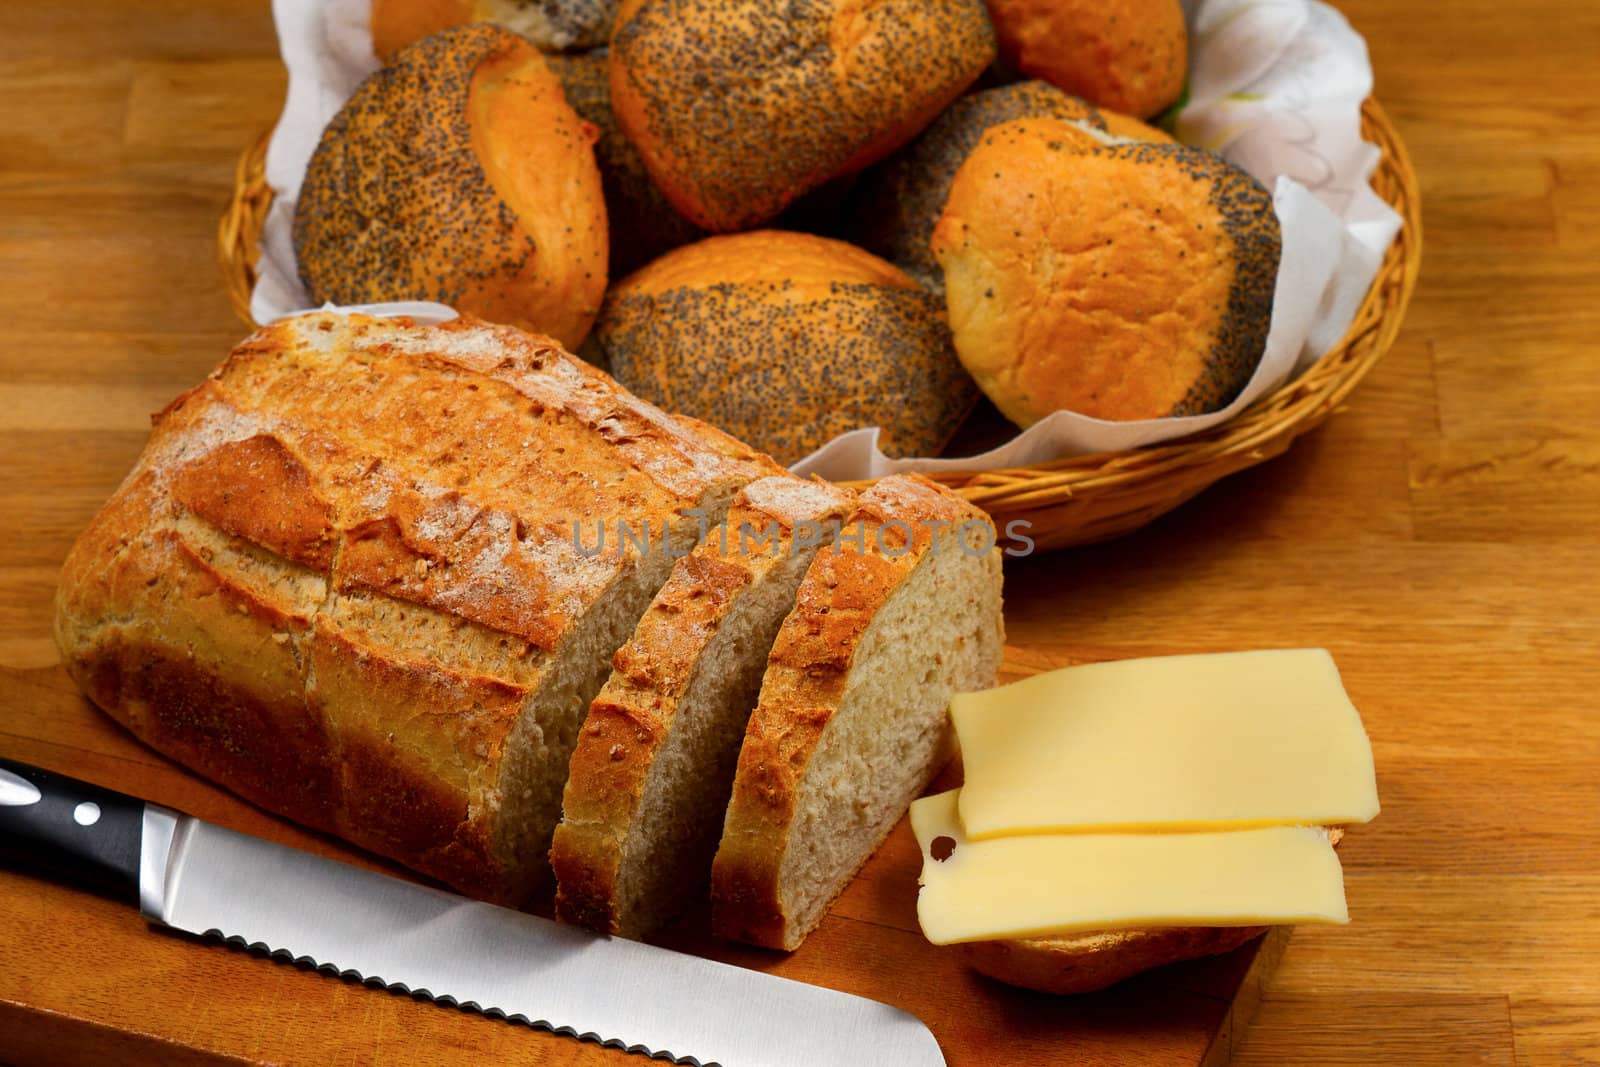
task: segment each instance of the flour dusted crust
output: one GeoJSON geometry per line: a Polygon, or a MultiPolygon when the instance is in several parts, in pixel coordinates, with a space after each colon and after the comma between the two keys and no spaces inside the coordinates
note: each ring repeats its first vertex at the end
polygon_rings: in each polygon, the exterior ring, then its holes
{"type": "MultiPolygon", "coordinates": [[[[70,551],[58,594],[56,628],[66,667],[92,699],[143,741],[263,806],[371,849],[480,897],[519,902],[535,882],[544,857],[528,858],[503,822],[502,771],[514,733],[528,708],[559,698],[549,688],[599,602],[641,573],[638,552],[612,544],[593,557],[576,549],[573,529],[629,514],[688,544],[697,525],[684,509],[723,504],[738,486],[774,468],[637,400],[547,339],[466,319],[431,328],[352,315],[313,314],[271,325],[242,343],[210,377],[162,412],[139,464],[70,551]]],[[[530,733],[534,759],[556,759],[563,738],[530,733]]]]}
{"type": "MultiPolygon", "coordinates": [[[[713,923],[717,935],[772,948],[794,949],[810,930],[799,927],[784,905],[780,874],[795,825],[801,783],[846,692],[862,641],[878,613],[936,546],[936,524],[990,523],[983,513],[948,490],[916,474],[883,478],[864,494],[845,528],[861,524],[869,551],[847,545],[819,552],[801,585],[795,608],[784,622],[772,651],[758,706],[749,721],[722,840],[712,871],[713,923]],[[874,550],[879,531],[891,552],[874,550]]],[[[938,769],[937,762],[924,770],[921,785],[938,769]]]]}
{"type": "Polygon", "coordinates": [[[702,656],[742,594],[793,552],[794,532],[802,524],[841,521],[854,503],[854,493],[826,483],[782,475],[753,481],[735,499],[722,530],[712,530],[695,551],[678,562],[630,640],[615,654],[613,674],[590,708],[572,759],[561,824],[551,854],[559,888],[556,903],[558,918],[610,933],[639,934],[624,911],[618,884],[625,845],[634,826],[650,769],[670,730],[702,656]]]}

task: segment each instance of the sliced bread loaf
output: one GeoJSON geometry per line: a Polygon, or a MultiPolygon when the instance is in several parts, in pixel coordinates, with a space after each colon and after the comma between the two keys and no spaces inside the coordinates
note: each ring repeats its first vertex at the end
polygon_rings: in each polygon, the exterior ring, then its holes
{"type": "Polygon", "coordinates": [[[829,527],[843,520],[854,505],[854,494],[823,482],[780,476],[754,481],[737,496],[722,527],[710,530],[694,552],[679,560],[629,641],[616,654],[610,678],[590,708],[573,756],[551,857],[557,880],[556,915],[561,920],[628,937],[641,937],[682,908],[706,883],[723,822],[740,746],[778,628],[795,603],[796,590],[829,527]]]}
{"type": "Polygon", "coordinates": [[[800,586],[796,606],[782,624],[742,747],[723,835],[713,867],[713,924],[719,936],[780,949],[795,949],[821,919],[827,907],[906,811],[952,751],[947,706],[952,693],[993,685],[1002,656],[1001,563],[991,520],[952,492],[916,475],[886,477],[864,494],[837,542],[817,554],[800,586]]]}
{"type": "Polygon", "coordinates": [[[697,507],[716,522],[741,486],[779,468],[721,436],[710,437],[635,398],[546,339],[466,319],[431,328],[356,315],[312,314],[270,325],[240,345],[208,380],[163,411],[139,464],[67,556],[58,593],[56,628],[66,667],[95,702],[148,744],[269,809],[363,845],[478,896],[521,903],[542,883],[569,757],[584,715],[620,647],[681,553],[698,540],[697,507]],[[618,542],[616,520],[650,525],[648,543],[618,542]],[[599,523],[612,535],[597,547],[599,523]]]}

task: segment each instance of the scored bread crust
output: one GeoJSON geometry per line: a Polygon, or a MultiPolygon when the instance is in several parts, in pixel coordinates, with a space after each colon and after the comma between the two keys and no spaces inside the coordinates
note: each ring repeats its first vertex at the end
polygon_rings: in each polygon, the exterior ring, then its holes
{"type": "MultiPolygon", "coordinates": [[[[910,524],[910,540],[899,540],[897,529],[885,529],[886,540],[904,550],[900,554],[825,547],[814,559],[772,650],[759,702],[746,730],[721,843],[714,862],[712,880],[713,924],[717,936],[772,948],[795,949],[808,933],[785,908],[781,873],[795,824],[803,779],[846,692],[859,648],[878,611],[934,548],[936,533],[929,523],[990,522],[985,514],[948,490],[914,473],[885,478],[864,494],[845,528],[863,522],[869,541],[888,519],[910,524]]],[[[936,756],[913,795],[917,795],[944,761],[936,756]]],[[[894,825],[892,819],[866,852],[869,857],[894,825]]],[[[948,757],[951,746],[947,724],[941,751],[948,757]]],[[[958,550],[947,542],[942,550],[958,550]]]]}
{"type": "MultiPolygon", "coordinates": [[[[853,492],[824,483],[782,475],[753,482],[736,496],[724,525],[727,541],[713,529],[693,552],[679,561],[627,644],[615,653],[613,674],[589,710],[572,761],[551,857],[557,880],[556,917],[608,933],[637,936],[645,932],[643,919],[628,910],[619,883],[643,798],[653,764],[675,725],[681,701],[688,695],[704,653],[745,592],[783,561],[780,554],[797,551],[792,540],[797,525],[843,519],[855,500],[853,492]],[[777,524],[777,544],[742,552],[739,537],[745,523],[760,534],[777,524]]],[[[767,649],[750,650],[765,663],[767,649]]],[[[700,768],[699,775],[713,774],[713,768],[700,768]]]]}
{"type": "MultiPolygon", "coordinates": [[[[666,564],[614,546],[591,559],[575,550],[572,527],[627,513],[671,526],[679,543],[693,538],[696,524],[681,509],[724,506],[738,486],[776,467],[748,458],[629,395],[547,339],[467,320],[427,328],[351,315],[313,314],[269,325],[239,346],[210,378],[163,411],[136,468],[68,553],[58,590],[56,632],[66,668],[92,699],[144,742],[264,807],[347,839],[478,896],[519,904],[536,885],[544,852],[518,848],[502,777],[515,750],[565,771],[564,722],[556,683],[584,672],[579,639],[596,640],[596,605],[644,604],[653,590],[632,591],[666,564]]],[[[613,644],[594,657],[597,672],[613,644]]]]}
{"type": "MultiPolygon", "coordinates": [[[[1174,927],[1081,933],[1067,936],[970,942],[953,946],[964,963],[983,974],[1007,984],[1046,993],[1066,995],[1098,991],[1155,967],[1226,953],[1268,932],[1267,926],[1234,927],[1174,927]]],[[[1330,843],[1336,846],[1343,837],[1343,828],[1328,829],[1330,843]]]]}

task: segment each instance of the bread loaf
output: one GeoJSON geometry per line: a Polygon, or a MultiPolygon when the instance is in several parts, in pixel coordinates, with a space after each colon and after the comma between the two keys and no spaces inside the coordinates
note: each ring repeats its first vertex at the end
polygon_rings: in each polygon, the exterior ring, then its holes
{"type": "Polygon", "coordinates": [[[326,128],[309,164],[295,209],[293,237],[300,274],[314,303],[356,304],[415,299],[440,301],[460,311],[547,334],[575,350],[587,334],[607,286],[607,222],[602,186],[592,147],[598,132],[574,113],[546,61],[524,38],[493,25],[479,24],[439,32],[402,51],[393,63],[365,80],[326,128]]]}
{"type": "Polygon", "coordinates": [[[881,426],[883,451],[898,456],[933,454],[943,447],[977,399],[977,389],[958,362],[939,301],[890,264],[844,242],[793,232],[758,231],[710,238],[671,252],[618,283],[608,295],[595,333],[617,380],[651,402],[710,421],[790,465],[839,434],[862,427],[881,426]]]}
{"type": "Polygon", "coordinates": [[[572,759],[551,859],[557,878],[557,918],[628,937],[642,937],[704,892],[722,827],[739,750],[778,627],[795,603],[796,590],[828,527],[846,518],[854,494],[829,484],[784,476],[758,479],[738,494],[722,527],[710,530],[694,552],[678,562],[628,643],[615,654],[612,675],[591,706],[572,759]]]}
{"type": "Polygon", "coordinates": [[[718,935],[768,947],[793,950],[820,921],[827,907],[894,826],[950,754],[952,738],[947,709],[951,694],[993,685],[1003,652],[1000,556],[989,519],[953,493],[917,475],[883,478],[864,494],[843,530],[860,536],[819,551],[800,586],[796,606],[782,624],[738,760],[733,793],[712,874],[713,924],[718,935]]]}
{"type": "Polygon", "coordinates": [[[628,0],[619,11],[610,47],[612,98],[618,120],[666,195],[685,216],[706,229],[723,233],[768,223],[798,197],[833,178],[858,171],[912,138],[988,66],[994,56],[994,37],[981,0],[821,0],[800,4],[775,4],[767,0],[628,0]]]}
{"type": "Polygon", "coordinates": [[[1225,407],[1243,389],[1263,357],[1282,246],[1272,197],[1254,178],[1207,151],[1180,144],[1085,143],[1083,128],[1052,118],[1007,121],[990,129],[959,170],[933,235],[933,250],[943,269],[950,321],[960,360],[1000,411],[1023,428],[1060,409],[1109,420],[1132,420],[1205,413],[1225,407]]]}
{"type": "Polygon", "coordinates": [[[1116,136],[1156,142],[1171,141],[1167,134],[1127,117],[1108,113],[1037,79],[972,93],[956,101],[921,135],[864,176],[854,200],[852,231],[862,246],[896,264],[934,292],[943,293],[943,275],[929,242],[959,168],[991,127],[1020,118],[1052,117],[1116,136]]]}
{"type": "Polygon", "coordinates": [[[663,414],[543,338],[467,320],[427,328],[351,315],[313,314],[273,324],[242,343],[206,381],[164,410],[135,469],[67,555],[58,592],[56,630],[66,668],[92,699],[145,743],[267,808],[385,855],[478,897],[520,904],[543,882],[569,756],[586,709],[610,671],[610,660],[698,530],[692,507],[716,519],[744,483],[779,470],[769,461],[663,414]],[[596,523],[650,523],[648,545],[610,539],[596,552],[596,523]]]}

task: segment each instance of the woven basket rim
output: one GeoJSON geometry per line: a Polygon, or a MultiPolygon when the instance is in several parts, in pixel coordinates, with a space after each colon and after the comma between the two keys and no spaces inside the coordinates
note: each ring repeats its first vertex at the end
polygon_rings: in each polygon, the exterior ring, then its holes
{"type": "MultiPolygon", "coordinates": [[[[1339,343],[1307,370],[1223,424],[1177,439],[1117,452],[1096,453],[1017,467],[957,472],[928,472],[926,476],[953,488],[997,519],[1026,516],[1036,529],[1034,540],[1050,547],[1102,539],[1133,528],[1188,499],[1223,476],[1280,454],[1300,435],[1317,426],[1335,410],[1392,345],[1415,286],[1422,254],[1421,212],[1416,177],[1403,143],[1377,99],[1367,98],[1362,109],[1362,135],[1379,148],[1380,158],[1372,179],[1373,188],[1402,218],[1402,228],[1388,249],[1355,318],[1339,343]]],[[[264,162],[271,129],[252,141],[238,159],[232,196],[216,233],[218,256],[232,307],[254,329],[250,311],[263,226],[274,195],[265,181],[264,162]]],[[[870,480],[843,484],[868,485],[870,480]]]]}

